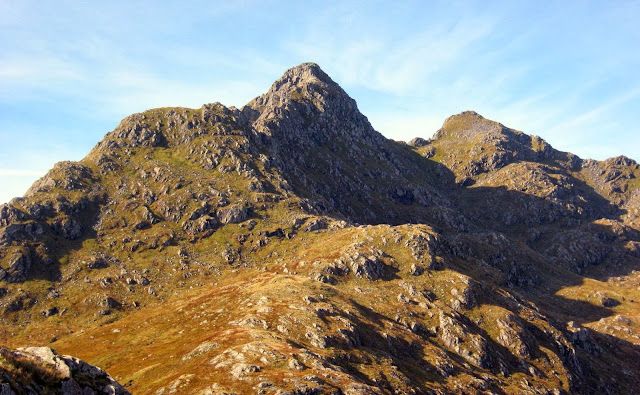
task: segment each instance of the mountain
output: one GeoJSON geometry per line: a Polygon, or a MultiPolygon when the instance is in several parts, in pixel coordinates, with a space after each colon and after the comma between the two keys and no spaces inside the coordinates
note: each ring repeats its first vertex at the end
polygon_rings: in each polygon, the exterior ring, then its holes
{"type": "Polygon", "coordinates": [[[633,393],[640,385],[640,165],[625,156],[596,162],[554,149],[546,142],[468,111],[448,118],[432,139],[417,138],[408,143],[391,141],[374,130],[353,99],[315,64],[306,63],[290,69],[261,96],[239,109],[213,102],[199,109],[162,108],[128,116],[80,162],[59,162],[22,197],[0,207],[0,340],[10,348],[45,344],[104,368],[131,393],[264,394],[594,393],[633,393]]]}

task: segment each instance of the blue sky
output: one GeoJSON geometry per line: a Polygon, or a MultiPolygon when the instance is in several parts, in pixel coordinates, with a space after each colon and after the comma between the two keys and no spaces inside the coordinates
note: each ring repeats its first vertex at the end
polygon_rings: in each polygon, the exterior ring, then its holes
{"type": "Polygon", "coordinates": [[[203,103],[218,101],[239,107],[264,91],[287,68],[306,61],[315,61],[354,97],[377,130],[397,140],[431,136],[447,116],[469,109],[520,130],[541,136],[557,148],[573,152],[582,157],[600,159],[621,154],[640,160],[640,72],[640,1],[446,1],[328,2],[214,1],[129,1],[85,2],[0,0],[0,203],[21,194],[58,160],[79,160],[127,114],[161,106],[199,107],[203,103]]]}

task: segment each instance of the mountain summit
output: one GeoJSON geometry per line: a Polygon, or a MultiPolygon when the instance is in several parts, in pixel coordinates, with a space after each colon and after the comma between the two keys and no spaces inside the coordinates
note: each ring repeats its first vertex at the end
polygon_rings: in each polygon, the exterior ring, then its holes
{"type": "MultiPolygon", "coordinates": [[[[0,207],[0,339],[9,347],[0,356],[0,392],[9,394],[41,387],[62,394],[70,384],[37,360],[21,360],[25,347],[47,345],[87,361],[73,366],[91,368],[102,381],[91,387],[82,373],[73,379],[89,388],[159,394],[280,394],[631,393],[640,387],[640,290],[640,165],[625,156],[597,162],[556,150],[545,141],[468,111],[448,118],[432,138],[418,137],[407,144],[390,140],[374,130],[353,99],[314,63],[304,63],[285,72],[268,91],[240,109],[213,102],[198,109],[159,108],[126,117],[80,162],[59,162],[22,197],[0,207]],[[30,378],[47,381],[28,388],[30,378]]],[[[40,347],[55,362],[77,360],[40,347]]]]}
{"type": "MultiPolygon", "coordinates": [[[[328,102],[337,101],[350,101],[354,103],[342,89],[339,85],[334,82],[316,63],[304,63],[286,71],[283,76],[273,83],[268,92],[255,99],[246,106],[262,113],[265,108],[272,110],[279,108],[285,107],[288,102],[308,100],[319,106],[323,106],[328,102]]],[[[322,111],[323,107],[319,107],[322,111]]]]}
{"type": "Polygon", "coordinates": [[[248,105],[243,108],[243,112],[254,112],[259,115],[252,125],[255,130],[266,133],[270,135],[275,132],[283,134],[294,133],[312,133],[306,138],[330,139],[333,133],[351,139],[362,139],[369,140],[382,137],[371,126],[364,115],[359,112],[356,102],[315,63],[304,63],[286,71],[282,77],[272,84],[268,92],[251,101],[248,105]],[[322,132],[323,136],[318,135],[322,132]]]}

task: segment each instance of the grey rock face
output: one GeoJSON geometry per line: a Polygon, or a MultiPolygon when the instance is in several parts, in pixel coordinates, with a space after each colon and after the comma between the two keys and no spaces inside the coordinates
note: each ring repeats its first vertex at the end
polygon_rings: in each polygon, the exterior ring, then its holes
{"type": "Polygon", "coordinates": [[[318,281],[331,283],[332,276],[344,276],[350,273],[357,277],[364,278],[370,280],[378,280],[387,278],[389,276],[391,269],[384,261],[384,253],[378,249],[368,250],[361,250],[358,245],[352,245],[335,261],[324,267],[324,273],[319,276],[318,281]]]}
{"type": "Polygon", "coordinates": [[[388,140],[372,128],[366,117],[360,113],[354,100],[315,64],[306,63],[288,70],[281,79],[275,82],[267,93],[253,100],[243,110],[257,134],[256,139],[267,149],[272,164],[282,170],[282,175],[293,190],[308,199],[309,214],[320,214],[337,211],[354,222],[368,223],[382,220],[398,221],[398,217],[406,215],[389,208],[395,207],[398,197],[405,205],[418,204],[424,206],[430,202],[445,199],[430,187],[415,187],[411,181],[403,179],[403,175],[415,171],[424,172],[416,167],[417,163],[404,155],[410,150],[408,146],[388,140]],[[408,183],[408,188],[401,188],[401,197],[393,193],[408,183]],[[367,167],[354,166],[354,163],[366,163],[367,167]],[[399,182],[386,182],[393,179],[399,182]]]}
{"type": "Polygon", "coordinates": [[[440,310],[439,318],[438,338],[448,347],[469,362],[476,366],[486,368],[490,367],[490,359],[486,340],[482,337],[472,332],[469,327],[455,317],[440,310]]]}
{"type": "Polygon", "coordinates": [[[315,219],[311,221],[305,226],[304,230],[308,232],[310,232],[325,229],[328,227],[326,220],[319,218],[320,219],[315,219]]]}
{"type": "Polygon", "coordinates": [[[350,257],[349,264],[355,276],[365,278],[371,280],[376,280],[385,277],[385,265],[378,255],[371,255],[367,256],[359,254],[350,257]]]}
{"type": "Polygon", "coordinates": [[[569,340],[575,345],[584,349],[591,354],[596,355],[602,354],[603,350],[595,339],[590,329],[586,328],[580,326],[575,324],[575,322],[571,321],[567,324],[567,329],[570,334],[569,340]]]}
{"type": "Polygon", "coordinates": [[[30,249],[26,248],[21,248],[9,256],[7,269],[0,272],[0,279],[9,282],[20,282],[25,280],[32,265],[32,258],[30,249]]]}
{"type": "Polygon", "coordinates": [[[117,138],[128,143],[131,147],[161,147],[166,145],[166,138],[160,130],[147,124],[144,114],[134,114],[124,119],[112,134],[117,138]]]}
{"type": "Polygon", "coordinates": [[[428,140],[424,139],[420,137],[415,137],[417,138],[414,138],[408,142],[408,145],[418,148],[421,147],[428,145],[428,140]]]}
{"type": "Polygon", "coordinates": [[[184,230],[191,234],[205,236],[209,233],[214,231],[219,225],[218,219],[207,215],[198,218],[194,220],[187,221],[183,226],[184,230]]]}
{"type": "Polygon", "coordinates": [[[21,221],[25,219],[25,213],[17,209],[9,204],[2,204],[0,207],[0,226],[6,226],[13,222],[21,221]]]}
{"type": "Polygon", "coordinates": [[[520,358],[528,358],[531,354],[531,347],[530,343],[531,335],[527,333],[517,318],[513,314],[509,314],[502,319],[498,319],[496,322],[499,329],[499,334],[497,339],[500,344],[507,348],[516,356],[520,358]]]}
{"type": "Polygon", "coordinates": [[[235,205],[223,208],[218,210],[218,218],[222,224],[237,223],[242,222],[249,218],[251,211],[252,210],[248,207],[240,205],[235,205]]]}
{"type": "Polygon", "coordinates": [[[0,376],[0,393],[6,394],[39,393],[62,394],[93,394],[116,395],[129,395],[128,391],[103,370],[74,357],[59,354],[54,350],[47,347],[28,347],[18,349],[14,351],[4,348],[0,348],[0,353],[5,363],[4,369],[0,376]],[[20,376],[25,370],[36,376],[37,381],[24,381],[28,375],[20,376]]]}
{"type": "Polygon", "coordinates": [[[65,161],[56,163],[51,171],[34,183],[27,192],[25,196],[31,196],[39,192],[48,192],[58,188],[69,191],[76,190],[86,190],[91,184],[95,180],[90,169],[80,163],[65,161]]]}

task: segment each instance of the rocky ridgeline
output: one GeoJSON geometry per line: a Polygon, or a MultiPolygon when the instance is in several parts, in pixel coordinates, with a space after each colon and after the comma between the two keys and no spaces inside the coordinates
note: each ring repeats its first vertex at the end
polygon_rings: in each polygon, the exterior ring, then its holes
{"type": "MultiPolygon", "coordinates": [[[[24,195],[0,207],[0,335],[13,346],[40,339],[106,362],[142,393],[346,393],[350,394],[511,392],[528,393],[621,393],[640,386],[634,320],[620,314],[614,323],[606,320],[613,310],[634,311],[635,295],[612,292],[609,277],[636,290],[634,270],[640,261],[640,166],[625,156],[598,162],[555,150],[546,142],[468,111],[448,118],[432,139],[417,138],[406,144],[386,139],[372,127],[353,99],[315,64],[306,63],[288,70],[269,90],[240,109],[213,103],[199,109],[169,108],[151,110],[125,118],[81,162],[60,162],[24,195]],[[583,286],[589,302],[559,293],[583,286]],[[198,303],[183,303],[195,290],[203,290],[198,303]],[[111,356],[98,355],[96,350],[117,349],[111,356]],[[587,326],[594,320],[601,333],[587,326]]],[[[81,392],[86,384],[71,373],[63,384],[81,392]]],[[[23,389],[8,370],[6,388],[20,394],[23,389]]],[[[72,359],[48,352],[55,366],[72,359]]],[[[100,373],[97,382],[121,391],[100,373]]],[[[27,359],[24,350],[4,354],[27,359]]],[[[43,383],[60,384],[45,377],[43,383]]]]}

